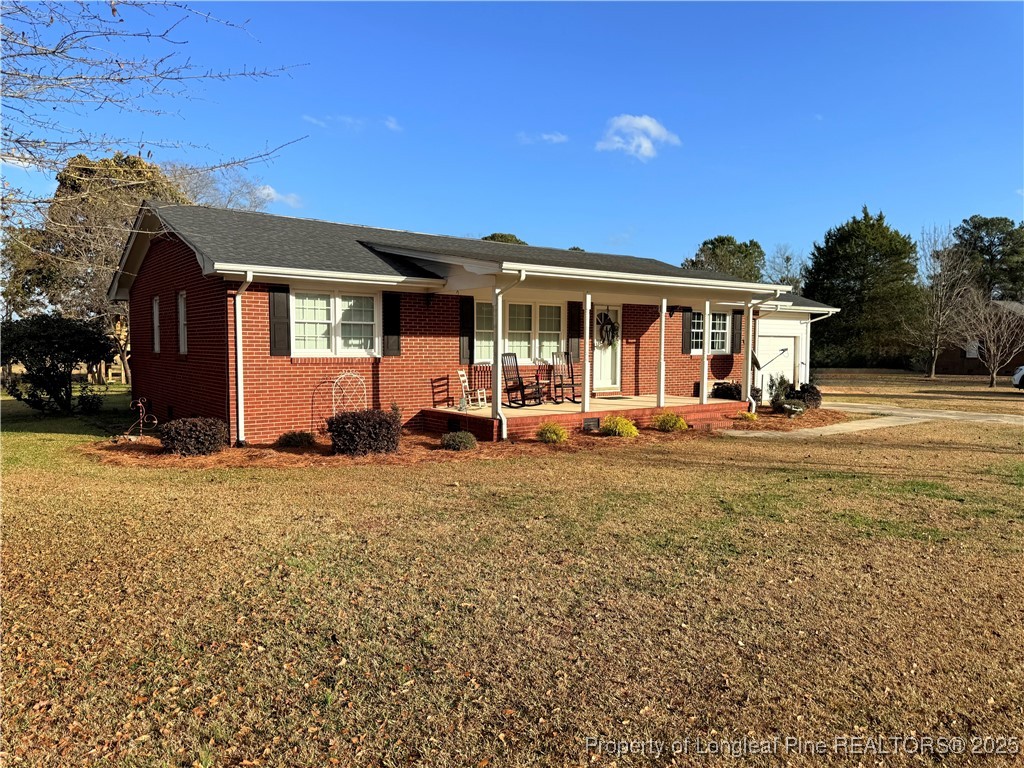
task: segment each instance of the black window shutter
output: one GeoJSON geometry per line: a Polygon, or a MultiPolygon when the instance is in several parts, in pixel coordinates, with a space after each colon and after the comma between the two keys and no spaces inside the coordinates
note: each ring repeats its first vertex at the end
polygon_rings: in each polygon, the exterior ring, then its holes
{"type": "Polygon", "coordinates": [[[733,310],[731,334],[731,354],[742,354],[742,342],[743,310],[733,310]]]}
{"type": "Polygon", "coordinates": [[[401,356],[401,294],[394,292],[384,292],[382,296],[382,356],[401,356]]]}
{"type": "Polygon", "coordinates": [[[682,325],[682,329],[681,352],[686,355],[691,355],[691,338],[693,311],[691,307],[681,307],[682,325]]]}
{"type": "Polygon", "coordinates": [[[460,365],[473,365],[474,343],[474,298],[470,296],[461,296],[459,302],[459,349],[460,365]]]}
{"type": "Polygon", "coordinates": [[[270,356],[290,356],[291,352],[289,295],[287,286],[274,286],[270,288],[269,299],[270,323],[270,356]]]}
{"type": "Polygon", "coordinates": [[[582,321],[583,307],[582,302],[567,302],[567,340],[566,351],[575,363],[581,359],[580,352],[582,344],[582,321]]]}

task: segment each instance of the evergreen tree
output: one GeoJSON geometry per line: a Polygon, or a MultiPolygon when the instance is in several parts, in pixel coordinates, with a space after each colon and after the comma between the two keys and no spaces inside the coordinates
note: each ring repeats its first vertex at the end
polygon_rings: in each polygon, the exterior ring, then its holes
{"type": "Polygon", "coordinates": [[[916,246],[912,239],[889,226],[881,212],[872,216],[865,205],[862,215],[828,231],[822,244],[814,243],[804,288],[804,296],[842,309],[838,315],[815,326],[815,342],[812,346],[812,365],[850,366],[905,364],[913,350],[906,331],[907,325],[919,321],[920,293],[915,281],[917,271],[916,246]]]}
{"type": "Polygon", "coordinates": [[[989,298],[1007,300],[1024,300],[1024,222],[1015,225],[1014,221],[1005,217],[987,217],[973,215],[952,231],[957,244],[968,253],[978,276],[979,287],[989,298]]]}
{"type": "Polygon", "coordinates": [[[765,254],[761,245],[755,240],[740,242],[730,235],[721,235],[706,240],[702,243],[694,257],[688,259],[681,265],[686,268],[718,271],[740,279],[760,283],[765,266],[765,254]]]}

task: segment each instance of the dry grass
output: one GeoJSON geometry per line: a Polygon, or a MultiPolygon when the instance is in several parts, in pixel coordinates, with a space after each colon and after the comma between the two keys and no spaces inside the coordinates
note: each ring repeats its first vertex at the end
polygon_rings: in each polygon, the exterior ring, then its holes
{"type": "MultiPolygon", "coordinates": [[[[396,465],[349,462],[318,466],[213,468],[106,464],[79,449],[98,432],[72,419],[40,423],[5,404],[3,590],[4,763],[11,765],[363,765],[502,766],[591,764],[584,737],[830,737],[853,733],[1024,736],[1024,539],[1022,435],[1009,426],[934,423],[785,445],[694,436],[674,440],[598,441],[580,451],[543,450],[396,465]]],[[[782,758],[750,756],[724,765],[780,766],[782,758]]],[[[668,764],[665,758],[620,760],[618,764],[668,764]]],[[[818,765],[821,758],[790,756],[794,765],[818,765]]],[[[1013,765],[1014,758],[996,757],[984,766],[1013,765]]],[[[856,765],[857,759],[832,755],[833,764],[856,765]]],[[[900,756],[884,765],[917,764],[900,756]]],[[[719,764],[691,757],[679,764],[719,764]]],[[[962,757],[942,764],[982,764],[962,757]]]]}
{"type": "Polygon", "coordinates": [[[792,431],[802,429],[825,427],[853,420],[855,417],[841,411],[821,409],[812,409],[792,418],[785,414],[777,414],[772,412],[770,406],[766,405],[758,410],[756,420],[748,420],[740,417],[736,417],[731,428],[754,431],[764,430],[771,431],[792,431]]]}
{"type": "Polygon", "coordinates": [[[987,377],[971,376],[939,376],[933,381],[921,374],[907,373],[882,373],[866,370],[862,372],[824,373],[817,375],[817,382],[825,396],[826,402],[835,401],[878,404],[914,408],[971,411],[994,413],[1024,414],[1024,390],[1013,389],[1008,377],[999,377],[997,388],[989,388],[987,377]]]}

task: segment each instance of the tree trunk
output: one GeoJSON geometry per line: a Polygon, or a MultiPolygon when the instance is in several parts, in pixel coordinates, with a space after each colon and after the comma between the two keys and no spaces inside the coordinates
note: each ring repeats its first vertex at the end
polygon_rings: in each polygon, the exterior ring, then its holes
{"type": "Polygon", "coordinates": [[[931,356],[930,368],[929,379],[936,379],[936,370],[938,353],[933,352],[931,356]]]}
{"type": "Polygon", "coordinates": [[[992,388],[996,387],[997,373],[997,369],[992,369],[990,372],[989,387],[992,388]]]}
{"type": "Polygon", "coordinates": [[[122,376],[123,382],[127,384],[130,388],[132,382],[131,377],[131,371],[128,362],[128,357],[125,350],[123,349],[118,353],[122,368],[122,376]]]}

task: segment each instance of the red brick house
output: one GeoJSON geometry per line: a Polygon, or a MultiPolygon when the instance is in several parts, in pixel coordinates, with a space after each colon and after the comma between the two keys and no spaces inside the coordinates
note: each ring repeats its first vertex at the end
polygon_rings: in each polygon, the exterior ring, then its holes
{"type": "Polygon", "coordinates": [[[110,289],[110,298],[130,303],[133,396],[144,397],[160,420],[197,415],[221,418],[229,424],[232,442],[267,443],[289,430],[317,430],[333,409],[398,405],[408,425],[441,429],[467,428],[488,439],[532,433],[538,422],[556,420],[575,426],[613,409],[642,422],[669,406],[695,423],[712,423],[745,407],[736,401],[714,401],[710,386],[718,379],[750,383],[751,325],[757,311],[785,309],[784,286],[749,283],[716,273],[684,269],[649,259],[506,244],[203,207],[144,203],[110,289]],[[567,351],[573,355],[581,402],[513,409],[491,394],[502,391],[501,353],[516,353],[523,378],[548,378],[553,353],[567,351]],[[458,370],[466,371],[473,389],[487,390],[487,407],[463,412],[458,370]]]}

